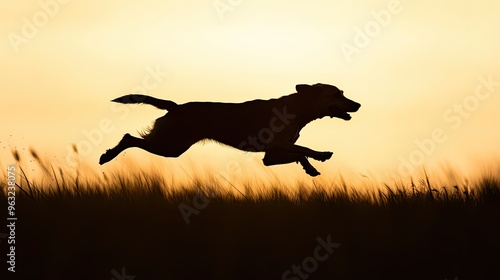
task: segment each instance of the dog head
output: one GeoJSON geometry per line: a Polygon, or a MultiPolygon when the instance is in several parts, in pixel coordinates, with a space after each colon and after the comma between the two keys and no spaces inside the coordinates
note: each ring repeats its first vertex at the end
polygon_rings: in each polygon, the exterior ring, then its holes
{"type": "Polygon", "coordinates": [[[343,91],[332,85],[318,83],[314,85],[299,84],[296,87],[297,92],[302,95],[307,96],[307,100],[311,100],[314,106],[313,110],[321,117],[327,116],[340,118],[346,121],[352,119],[349,113],[356,112],[360,107],[362,105],[349,99],[344,96],[343,91]]]}

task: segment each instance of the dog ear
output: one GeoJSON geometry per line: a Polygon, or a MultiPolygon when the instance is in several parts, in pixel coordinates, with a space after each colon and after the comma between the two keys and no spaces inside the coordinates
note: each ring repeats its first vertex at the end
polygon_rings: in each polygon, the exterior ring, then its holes
{"type": "Polygon", "coordinates": [[[308,94],[321,92],[321,90],[322,90],[320,85],[315,85],[313,86],[305,84],[297,84],[296,87],[297,92],[301,94],[308,94]]]}

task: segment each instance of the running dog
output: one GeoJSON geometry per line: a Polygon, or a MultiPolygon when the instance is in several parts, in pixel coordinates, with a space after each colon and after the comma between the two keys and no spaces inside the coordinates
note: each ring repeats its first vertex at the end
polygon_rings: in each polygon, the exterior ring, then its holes
{"type": "Polygon", "coordinates": [[[262,162],[267,166],[297,162],[301,164],[307,174],[311,176],[321,175],[309,162],[308,157],[320,161],[325,161],[331,158],[333,152],[320,152],[294,144],[299,137],[300,130],[307,124],[312,121],[326,116],[335,117],[348,121],[351,117],[349,113],[357,111],[361,105],[345,97],[343,91],[332,85],[322,84],[308,85],[299,83],[296,87],[296,93],[270,100],[254,100],[241,103],[194,102],[181,104],[144,95],[133,94],[117,98],[111,101],[125,104],[138,103],[149,104],[169,112],[156,120],[152,128],[141,134],[141,138],[134,137],[127,133],[115,147],[106,151],[99,159],[101,165],[110,161],[127,148],[137,147],[154,154],[166,157],[178,157],[194,144],[202,140],[214,140],[220,143],[248,152],[266,152],[262,162]]]}

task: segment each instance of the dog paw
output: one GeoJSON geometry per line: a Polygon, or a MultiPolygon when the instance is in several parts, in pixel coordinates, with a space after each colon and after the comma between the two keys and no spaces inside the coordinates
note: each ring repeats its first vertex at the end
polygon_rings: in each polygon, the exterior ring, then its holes
{"type": "Polygon", "coordinates": [[[99,164],[102,165],[110,160],[106,160],[106,157],[104,153],[103,156],[102,154],[99,160],[99,164]]]}
{"type": "Polygon", "coordinates": [[[303,168],[307,174],[313,177],[320,175],[320,173],[306,160],[307,161],[302,161],[301,163],[303,167],[303,168]]]}
{"type": "Polygon", "coordinates": [[[102,165],[110,161],[112,158],[109,154],[109,150],[107,150],[106,153],[102,154],[99,160],[99,164],[102,165]]]}
{"type": "Polygon", "coordinates": [[[317,171],[317,170],[313,168],[314,169],[307,169],[305,170],[307,174],[311,176],[311,177],[315,177],[321,174],[321,173],[317,171]]]}
{"type": "Polygon", "coordinates": [[[333,154],[332,152],[318,152],[318,154],[312,158],[316,159],[315,160],[321,161],[323,162],[331,158],[333,154]]]}

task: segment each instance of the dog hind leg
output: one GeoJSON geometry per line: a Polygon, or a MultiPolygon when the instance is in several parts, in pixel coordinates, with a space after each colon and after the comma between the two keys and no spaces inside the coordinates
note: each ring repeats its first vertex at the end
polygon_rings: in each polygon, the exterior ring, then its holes
{"type": "Polygon", "coordinates": [[[140,138],[134,137],[127,133],[124,136],[117,146],[113,148],[106,151],[100,158],[99,163],[101,165],[110,161],[127,148],[136,147],[143,149],[151,153],[162,156],[167,157],[178,157],[187,150],[190,146],[197,141],[168,141],[162,142],[154,141],[149,138],[142,139],[140,138]]]}
{"type": "Polygon", "coordinates": [[[116,147],[109,149],[103,154],[102,154],[100,158],[99,163],[101,165],[110,161],[113,159],[124,150],[131,147],[137,147],[142,144],[140,142],[145,140],[135,137],[134,137],[127,133],[123,137],[116,147]]]}

